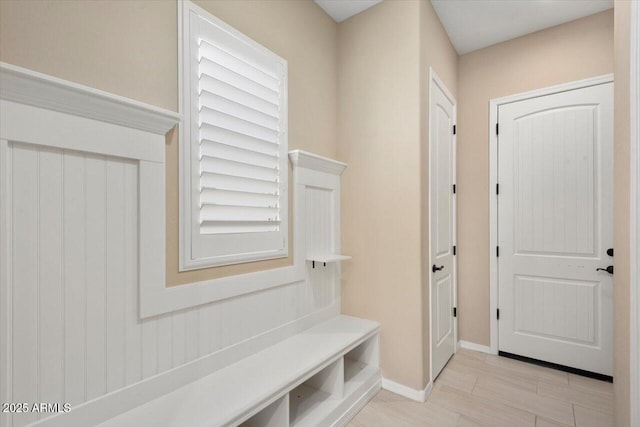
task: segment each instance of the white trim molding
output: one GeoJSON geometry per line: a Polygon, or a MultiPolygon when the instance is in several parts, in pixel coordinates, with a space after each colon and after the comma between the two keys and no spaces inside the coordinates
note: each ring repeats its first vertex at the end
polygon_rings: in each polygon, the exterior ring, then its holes
{"type": "Polygon", "coordinates": [[[632,426],[640,426],[640,406],[634,402],[640,402],[640,264],[639,260],[640,254],[640,104],[640,4],[636,1],[631,1],[630,44],[630,125],[631,175],[630,202],[631,210],[630,217],[631,221],[630,228],[630,321],[630,395],[631,409],[630,420],[632,426]]]}
{"type": "Polygon", "coordinates": [[[164,135],[180,120],[180,114],[85,86],[50,76],[0,61],[0,99],[33,106],[45,108],[51,110],[97,120],[126,127],[164,135]]]}
{"type": "Polygon", "coordinates": [[[490,348],[491,354],[497,354],[499,349],[498,336],[498,322],[496,314],[498,307],[498,261],[496,250],[498,243],[498,197],[495,191],[498,180],[498,136],[496,132],[496,125],[498,121],[498,110],[499,106],[519,101],[568,91],[613,82],[614,78],[613,73],[595,77],[534,90],[499,98],[491,99],[489,103],[489,186],[490,236],[489,248],[490,278],[490,308],[489,312],[490,332],[490,348]]]}
{"type": "MultiPolygon", "coordinates": [[[[209,280],[181,286],[165,287],[164,269],[152,270],[158,276],[153,280],[141,281],[141,316],[146,317],[259,291],[277,287],[305,280],[306,236],[304,225],[306,214],[305,191],[306,186],[335,189],[339,188],[339,176],[346,164],[325,158],[321,163],[316,160],[321,157],[301,151],[296,150],[289,153],[292,159],[307,158],[316,158],[314,162],[307,161],[294,163],[293,196],[293,226],[294,244],[292,265],[273,269],[209,280]],[[333,169],[332,175],[323,171],[333,169]],[[332,163],[336,165],[331,168],[327,165],[332,163]],[[320,170],[310,169],[317,166],[320,170]]],[[[156,223],[157,234],[152,237],[157,245],[162,245],[162,253],[156,253],[155,260],[148,260],[149,265],[164,265],[164,224],[162,230],[162,240],[159,236],[160,228],[156,223]]],[[[339,192],[337,192],[337,200],[334,205],[339,207],[339,192]]],[[[157,194],[156,198],[164,198],[164,194],[157,194]]],[[[339,234],[339,224],[335,224],[337,232],[339,234]]],[[[163,179],[158,182],[165,183],[163,179]]],[[[160,221],[159,217],[155,220],[160,221]]]]}
{"type": "Polygon", "coordinates": [[[9,99],[2,98],[1,119],[1,138],[8,141],[16,141],[132,159],[139,163],[139,249],[140,317],[145,318],[305,280],[305,185],[332,188],[339,186],[339,176],[346,164],[299,151],[292,152],[291,156],[298,165],[294,167],[294,231],[293,265],[279,268],[172,287],[166,287],[165,170],[165,132],[173,127],[181,118],[178,114],[109,94],[17,67],[0,64],[0,79],[3,97],[8,94],[9,99]],[[60,95],[66,101],[59,105],[52,105],[51,95],[36,96],[38,91],[60,95]],[[39,122],[42,126],[28,126],[24,124],[25,117],[39,122]],[[74,115],[76,110],[86,111],[80,117],[74,115]]]}
{"type": "MultiPolygon", "coordinates": [[[[434,69],[430,66],[429,71],[429,122],[431,119],[431,107],[434,87],[438,86],[453,105],[453,118],[454,126],[457,126],[457,100],[446,86],[434,69]]],[[[453,163],[452,168],[453,178],[453,185],[457,184],[457,135],[453,133],[453,163]]],[[[457,257],[453,255],[453,307],[457,307],[457,257]]],[[[457,198],[454,193],[453,204],[453,244],[457,246],[457,198]]],[[[429,338],[429,358],[430,362],[429,371],[429,379],[433,382],[433,345],[432,341],[433,331],[430,331],[429,338]]],[[[430,313],[430,324],[435,325],[436,323],[433,318],[434,314],[431,309],[432,283],[432,276],[429,274],[429,290],[428,301],[430,313]]],[[[454,343],[458,342],[458,317],[453,317],[454,343]]],[[[431,203],[429,199],[428,208],[428,220],[430,229],[432,220],[431,203]]],[[[432,149],[431,129],[429,128],[428,143],[429,157],[432,149]]],[[[432,255],[431,238],[429,238],[429,256],[429,260],[432,260],[432,255]]],[[[431,176],[431,167],[429,167],[429,186],[432,181],[431,176]]],[[[454,347],[454,353],[458,349],[454,347]]]]}
{"type": "Polygon", "coordinates": [[[465,349],[484,353],[489,354],[495,355],[498,353],[493,351],[492,350],[490,346],[488,346],[482,345],[467,341],[461,340],[459,341],[458,342],[458,349],[465,349]]]}
{"type": "MultiPolygon", "coordinates": [[[[8,141],[0,138],[0,376],[5,382],[0,385],[0,402],[13,402],[13,350],[12,346],[13,336],[13,306],[11,302],[13,298],[11,282],[12,276],[11,249],[9,245],[4,243],[12,240],[12,211],[8,202],[11,191],[11,185],[8,179],[1,178],[11,176],[11,161],[8,157],[11,153],[8,147],[8,141]]],[[[10,426],[8,420],[5,425],[10,426]]],[[[4,427],[4,423],[0,423],[4,427]]]]}
{"type": "Polygon", "coordinates": [[[286,60],[190,1],[185,0],[177,2],[179,19],[178,47],[180,113],[185,117],[179,129],[179,271],[184,271],[289,257],[289,250],[288,113],[288,65],[286,60]],[[201,172],[210,172],[211,176],[203,177],[201,172]],[[238,73],[244,77],[236,81],[238,73]]]}
{"type": "Polygon", "coordinates": [[[321,156],[301,150],[293,150],[289,152],[289,157],[293,166],[296,167],[301,167],[340,176],[348,164],[325,157],[321,156]]]}
{"type": "Polygon", "coordinates": [[[383,377],[382,380],[382,388],[386,390],[399,395],[415,401],[422,403],[426,401],[428,397],[431,393],[433,388],[433,382],[431,379],[424,390],[417,390],[404,385],[393,381],[383,377]]]}

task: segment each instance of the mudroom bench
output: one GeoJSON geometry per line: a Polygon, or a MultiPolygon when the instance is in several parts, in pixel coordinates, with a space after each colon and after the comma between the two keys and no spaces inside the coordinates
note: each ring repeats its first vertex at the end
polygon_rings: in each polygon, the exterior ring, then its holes
{"type": "Polygon", "coordinates": [[[256,426],[267,427],[344,425],[380,389],[381,379],[378,364],[378,338],[379,324],[372,321],[341,315],[308,329],[187,385],[100,424],[101,427],[152,426],[156,427],[239,426],[256,426]]]}

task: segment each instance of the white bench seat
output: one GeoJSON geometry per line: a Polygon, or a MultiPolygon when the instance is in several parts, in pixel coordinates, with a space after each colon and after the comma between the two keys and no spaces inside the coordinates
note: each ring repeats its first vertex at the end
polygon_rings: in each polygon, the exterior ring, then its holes
{"type": "Polygon", "coordinates": [[[375,322],[341,315],[306,330],[198,380],[100,424],[103,427],[152,426],[156,427],[165,426],[186,427],[239,425],[273,403],[286,397],[287,393],[292,392],[290,409],[291,419],[282,425],[317,425],[324,420],[337,420],[366,395],[371,396],[380,388],[380,374],[377,361],[377,336],[380,325],[375,322]],[[333,395],[302,383],[335,362],[345,375],[340,380],[341,395],[333,395]],[[342,359],[349,351],[371,339],[376,340],[374,346],[376,354],[368,362],[351,358],[342,359]],[[316,394],[304,399],[301,394],[316,394]]]}

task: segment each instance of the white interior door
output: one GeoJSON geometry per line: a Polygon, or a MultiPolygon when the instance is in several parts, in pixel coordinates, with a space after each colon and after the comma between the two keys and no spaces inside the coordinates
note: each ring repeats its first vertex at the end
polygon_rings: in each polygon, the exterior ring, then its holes
{"type": "Polygon", "coordinates": [[[432,266],[430,284],[431,320],[432,375],[434,380],[454,353],[456,344],[454,315],[456,278],[454,256],[455,234],[455,196],[454,192],[455,176],[455,137],[454,133],[455,113],[455,101],[440,82],[432,78],[430,100],[430,250],[432,266]]]}
{"type": "Polygon", "coordinates": [[[613,246],[613,83],[607,83],[501,105],[498,112],[499,128],[498,144],[499,186],[498,207],[499,351],[515,354],[610,376],[613,372],[613,291],[612,274],[598,269],[613,265],[613,259],[606,251],[613,246]]]}

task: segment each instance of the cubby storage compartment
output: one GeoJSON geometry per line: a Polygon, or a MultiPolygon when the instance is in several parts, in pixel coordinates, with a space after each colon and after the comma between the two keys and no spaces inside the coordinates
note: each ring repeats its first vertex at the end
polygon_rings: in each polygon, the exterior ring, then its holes
{"type": "Polygon", "coordinates": [[[300,426],[305,425],[312,426],[316,425],[324,419],[332,412],[336,409],[343,397],[344,375],[344,367],[343,358],[340,358],[314,375],[289,393],[289,403],[290,425],[300,426]]]}
{"type": "Polygon", "coordinates": [[[274,402],[256,414],[240,425],[240,427],[287,427],[289,424],[289,399],[287,395],[285,395],[274,402]]]}
{"type": "Polygon", "coordinates": [[[364,396],[371,397],[379,388],[380,374],[378,366],[378,335],[376,334],[366,339],[336,361],[322,370],[294,389],[289,394],[290,426],[306,426],[329,425],[332,420],[337,420],[353,405],[364,396]]]}
{"type": "Polygon", "coordinates": [[[378,334],[366,340],[344,355],[344,394],[350,394],[356,392],[358,389],[369,383],[371,379],[377,376],[379,372],[378,363],[378,334]]]}

